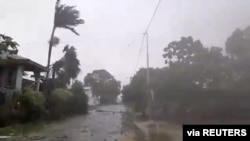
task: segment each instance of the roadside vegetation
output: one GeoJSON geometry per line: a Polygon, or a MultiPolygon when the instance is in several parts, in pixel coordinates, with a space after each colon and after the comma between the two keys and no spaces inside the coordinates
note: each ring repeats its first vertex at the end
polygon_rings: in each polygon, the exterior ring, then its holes
{"type": "MultiPolygon", "coordinates": [[[[55,15],[52,33],[49,42],[48,62],[47,66],[48,72],[41,78],[42,82],[40,86],[40,92],[36,91],[32,88],[28,87],[23,87],[23,90],[16,92],[12,95],[7,95],[0,100],[4,99],[4,104],[0,106],[0,127],[7,127],[5,128],[0,128],[0,135],[11,130],[15,133],[23,131],[29,131],[30,127],[26,126],[31,124],[38,125],[38,123],[48,122],[61,119],[78,114],[88,114],[88,97],[85,93],[84,87],[88,86],[92,87],[93,95],[98,98],[102,104],[112,104],[116,103],[116,98],[119,93],[120,95],[120,82],[115,79],[107,70],[95,70],[87,75],[84,80],[84,85],[82,81],[76,80],[81,70],[80,67],[80,62],[77,55],[77,47],[69,45],[61,45],[60,38],[56,37],[55,31],[60,28],[72,31],[75,35],[79,36],[78,32],[74,29],[79,25],[84,24],[84,20],[80,18],[80,13],[75,7],[62,4],[57,0],[55,6],[55,15]],[[62,49],[63,55],[60,59],[53,62],[51,61],[52,49],[60,46],[64,46],[62,49]]],[[[6,35],[0,34],[0,54],[11,54],[18,55],[19,44],[10,37],[6,35]]]]}
{"type": "Polygon", "coordinates": [[[10,106],[2,107],[6,112],[2,111],[0,112],[1,114],[0,119],[1,117],[1,126],[14,125],[6,128],[0,128],[0,133],[3,133],[5,129],[6,132],[13,129],[13,132],[21,131],[20,134],[24,131],[31,131],[31,126],[26,126],[33,124],[35,129],[37,127],[36,125],[40,123],[49,122],[55,120],[59,120],[71,116],[79,114],[87,114],[88,110],[88,102],[87,104],[88,99],[83,90],[82,83],[77,80],[72,86],[71,90],[60,88],[53,90],[51,95],[45,97],[45,95],[41,93],[35,92],[34,90],[28,89],[24,90],[23,94],[17,96],[16,101],[14,108],[7,108],[10,106]],[[22,126],[23,123],[23,128],[22,126]]]}
{"type": "MultiPolygon", "coordinates": [[[[49,41],[48,66],[47,78],[42,81],[39,93],[32,88],[24,87],[22,91],[16,92],[12,95],[6,95],[4,104],[0,105],[0,127],[6,127],[4,128],[0,128],[0,135],[7,133],[15,134],[19,132],[20,133],[32,130],[35,128],[40,128],[39,123],[62,119],[66,117],[78,114],[86,114],[88,111],[88,98],[84,91],[84,86],[83,82],[76,80],[77,77],[80,71],[80,62],[77,57],[77,52],[75,46],[65,45],[63,49],[64,54],[61,59],[57,60],[50,66],[51,58],[51,49],[60,45],[60,39],[55,36],[55,29],[60,28],[67,29],[73,32],[74,34],[79,35],[74,28],[79,25],[85,23],[80,17],[80,12],[73,6],[69,6],[60,4],[60,0],[57,0],[55,7],[55,16],[52,34],[49,41]],[[31,126],[32,123],[35,126],[31,126]]],[[[0,54],[18,54],[18,43],[16,42],[10,37],[6,35],[0,34],[0,54]]]]}
{"type": "MultiPolygon", "coordinates": [[[[249,35],[250,31],[250,27],[243,29],[237,29],[230,35],[225,43],[226,46],[224,51],[222,47],[206,47],[200,40],[196,40],[192,37],[183,37],[179,40],[171,42],[163,49],[163,56],[166,66],[162,68],[149,68],[150,78],[150,83],[149,87],[154,93],[151,116],[155,120],[161,120],[175,122],[180,124],[185,123],[244,123],[249,119],[250,115],[248,111],[250,105],[248,101],[250,89],[248,84],[250,83],[250,75],[249,71],[250,65],[250,50],[249,46],[250,40],[249,35]]],[[[144,113],[148,104],[147,90],[148,88],[146,78],[147,68],[142,68],[132,77],[130,84],[124,86],[122,91],[123,95],[123,103],[134,106],[134,111],[144,113]]]]}
{"type": "Polygon", "coordinates": [[[141,130],[137,127],[135,123],[136,119],[136,117],[135,113],[128,108],[127,109],[125,113],[123,113],[122,118],[122,134],[123,134],[125,139],[123,140],[134,141],[146,141],[145,136],[145,135],[142,130],[141,130]]]}
{"type": "Polygon", "coordinates": [[[106,70],[102,69],[100,70],[95,70],[91,73],[88,73],[84,79],[84,83],[86,86],[90,86],[92,89],[93,95],[100,98],[100,103],[103,104],[115,104],[117,101],[117,97],[120,93],[121,86],[121,82],[116,80],[114,76],[106,70]]]}

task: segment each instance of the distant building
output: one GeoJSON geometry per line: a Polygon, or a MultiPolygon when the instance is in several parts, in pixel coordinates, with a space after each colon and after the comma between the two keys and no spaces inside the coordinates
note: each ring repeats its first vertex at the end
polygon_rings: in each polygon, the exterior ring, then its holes
{"type": "Polygon", "coordinates": [[[122,94],[119,94],[117,97],[117,101],[115,102],[119,103],[122,103],[122,94]]]}
{"type": "Polygon", "coordinates": [[[88,105],[96,105],[100,104],[100,97],[94,96],[92,90],[92,88],[90,87],[84,87],[85,94],[88,96],[88,105]]]}

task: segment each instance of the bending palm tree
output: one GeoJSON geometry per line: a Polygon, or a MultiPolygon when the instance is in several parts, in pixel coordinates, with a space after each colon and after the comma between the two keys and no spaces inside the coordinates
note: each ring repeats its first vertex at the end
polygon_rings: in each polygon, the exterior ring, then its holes
{"type": "MultiPolygon", "coordinates": [[[[51,36],[49,44],[48,60],[47,65],[48,69],[50,67],[51,57],[52,50],[53,44],[53,40],[56,29],[57,28],[62,28],[67,29],[71,31],[77,35],[80,35],[75,31],[74,27],[78,26],[79,25],[84,23],[85,22],[81,19],[80,18],[80,12],[77,10],[76,10],[74,6],[70,6],[60,5],[60,0],[57,0],[57,2],[55,8],[54,26],[53,27],[51,36]]],[[[49,72],[47,72],[46,79],[48,79],[49,72]]]]}
{"type": "Polygon", "coordinates": [[[59,78],[65,87],[68,83],[69,85],[72,79],[73,80],[76,78],[80,71],[80,62],[77,58],[77,54],[74,47],[72,45],[69,49],[69,45],[66,45],[64,48],[63,52],[65,52],[65,55],[59,60],[54,63],[52,68],[53,74],[53,79],[55,79],[55,75],[57,75],[57,78],[59,78]]]}

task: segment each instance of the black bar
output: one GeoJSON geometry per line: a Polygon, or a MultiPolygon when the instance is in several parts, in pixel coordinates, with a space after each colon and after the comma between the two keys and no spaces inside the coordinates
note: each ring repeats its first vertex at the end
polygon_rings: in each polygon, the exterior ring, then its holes
{"type": "Polygon", "coordinates": [[[239,141],[250,141],[250,125],[183,125],[183,141],[192,141],[215,140],[222,140],[231,139],[239,141]]]}

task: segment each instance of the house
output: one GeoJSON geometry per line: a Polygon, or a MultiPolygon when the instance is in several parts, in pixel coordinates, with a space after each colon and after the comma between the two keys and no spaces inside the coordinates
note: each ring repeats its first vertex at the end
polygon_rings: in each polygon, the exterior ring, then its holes
{"type": "Polygon", "coordinates": [[[87,86],[85,86],[84,89],[85,93],[88,97],[88,105],[93,105],[91,106],[96,105],[100,104],[100,97],[94,96],[92,90],[92,88],[87,86]]]}
{"type": "Polygon", "coordinates": [[[35,83],[33,88],[37,91],[39,91],[41,79],[40,74],[47,71],[46,67],[43,66],[27,58],[20,56],[16,54],[1,53],[0,56],[0,90],[1,92],[8,91],[16,91],[21,92],[23,88],[23,80],[24,72],[33,72],[34,76],[34,83],[35,83]]]}

